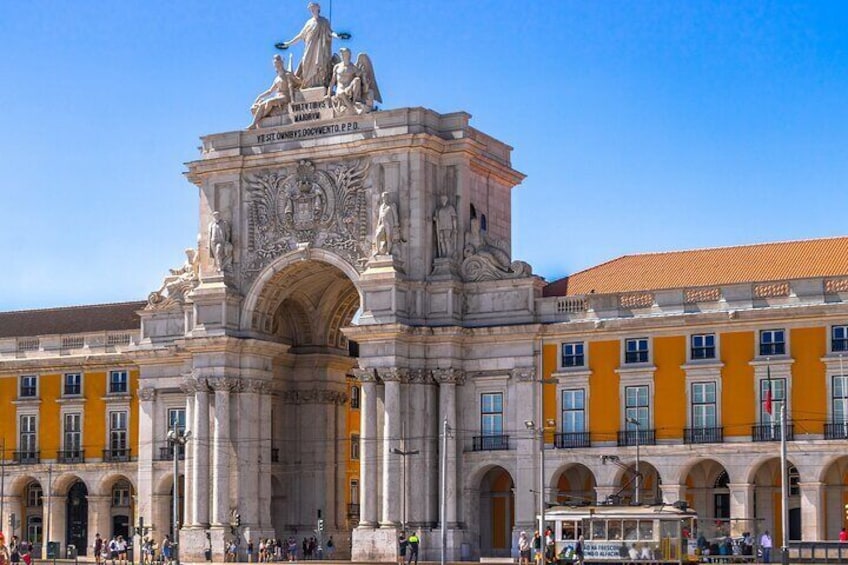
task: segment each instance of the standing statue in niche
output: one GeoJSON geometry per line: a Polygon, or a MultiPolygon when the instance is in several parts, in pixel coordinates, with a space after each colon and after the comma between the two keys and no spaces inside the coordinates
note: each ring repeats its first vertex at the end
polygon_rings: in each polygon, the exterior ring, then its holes
{"type": "Polygon", "coordinates": [[[342,47],[339,51],[342,60],[333,67],[331,81],[327,91],[327,97],[331,100],[335,116],[369,113],[374,109],[375,102],[383,102],[376,81],[371,61],[367,54],[359,53],[355,64],[351,62],[351,50],[342,47]]]}
{"type": "Polygon", "coordinates": [[[220,212],[215,211],[212,216],[213,218],[208,227],[208,232],[209,252],[214,261],[215,269],[220,273],[230,268],[232,260],[232,245],[230,237],[230,228],[228,224],[225,220],[221,219],[220,212]]]}
{"type": "Polygon", "coordinates": [[[278,54],[273,56],[273,61],[277,74],[271,86],[265,91],[259,94],[251,108],[253,120],[248,129],[257,128],[260,121],[276,109],[286,110],[288,106],[294,99],[294,90],[299,84],[297,78],[290,72],[286,70],[282,57],[278,54]]]}
{"type": "Polygon", "coordinates": [[[391,255],[393,252],[394,244],[399,238],[399,224],[397,211],[394,205],[389,200],[389,196],[387,192],[381,193],[381,201],[378,213],[377,225],[374,238],[375,250],[375,255],[391,255]]]}
{"type": "Polygon", "coordinates": [[[312,15],[298,34],[289,41],[277,44],[278,49],[286,49],[299,41],[303,41],[305,46],[303,56],[294,74],[300,79],[303,88],[325,87],[329,85],[332,68],[332,38],[347,39],[351,36],[347,34],[337,34],[331,28],[330,22],[320,15],[320,7],[318,3],[310,2],[308,8],[312,15]]]}
{"type": "Polygon", "coordinates": [[[457,223],[457,213],[455,207],[448,202],[448,196],[443,193],[440,197],[440,204],[437,208],[433,219],[435,226],[437,241],[437,258],[448,258],[453,257],[456,247],[457,223]]]}

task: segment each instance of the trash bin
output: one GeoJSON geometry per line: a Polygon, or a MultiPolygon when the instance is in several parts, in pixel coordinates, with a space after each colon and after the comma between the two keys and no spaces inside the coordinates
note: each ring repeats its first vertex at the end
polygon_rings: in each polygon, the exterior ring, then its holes
{"type": "Polygon", "coordinates": [[[60,542],[56,541],[47,541],[47,548],[46,559],[61,559],[60,550],[60,542]]]}
{"type": "Polygon", "coordinates": [[[71,544],[69,544],[66,549],[66,558],[69,559],[76,559],[77,557],[77,549],[75,545],[71,544]]]}
{"type": "Polygon", "coordinates": [[[204,550],[204,555],[205,559],[208,563],[212,561],[212,552],[211,548],[208,548],[204,550]]]}

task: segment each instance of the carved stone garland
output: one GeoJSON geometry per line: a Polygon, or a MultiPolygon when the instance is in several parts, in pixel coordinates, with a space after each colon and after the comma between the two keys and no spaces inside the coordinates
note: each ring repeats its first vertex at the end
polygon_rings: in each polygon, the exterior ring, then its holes
{"type": "Polygon", "coordinates": [[[340,255],[360,271],[370,250],[366,188],[365,184],[371,162],[363,160],[336,165],[332,170],[320,170],[310,161],[302,160],[295,167],[256,174],[245,179],[249,204],[248,221],[248,248],[241,275],[245,281],[250,281],[275,258],[305,245],[329,249],[340,255]]]}

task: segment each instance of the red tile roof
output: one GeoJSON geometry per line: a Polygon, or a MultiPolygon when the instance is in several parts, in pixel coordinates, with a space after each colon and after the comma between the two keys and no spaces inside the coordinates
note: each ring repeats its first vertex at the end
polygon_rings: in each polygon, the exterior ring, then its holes
{"type": "Polygon", "coordinates": [[[751,282],[774,281],[848,275],[848,237],[828,238],[656,253],[626,255],[587,269],[551,283],[544,290],[544,296],[581,295],[591,293],[611,293],[722,285],[751,282]]]}
{"type": "Polygon", "coordinates": [[[139,330],[141,321],[135,312],[145,307],[146,302],[126,302],[122,303],[91,305],[23,311],[0,312],[0,338],[109,331],[139,330]]]}

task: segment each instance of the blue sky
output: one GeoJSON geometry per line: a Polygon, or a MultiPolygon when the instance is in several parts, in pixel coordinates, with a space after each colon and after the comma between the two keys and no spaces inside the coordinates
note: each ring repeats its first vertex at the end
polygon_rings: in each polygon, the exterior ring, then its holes
{"type": "MultiPolygon", "coordinates": [[[[626,253],[841,235],[848,233],[845,189],[848,178],[848,8],[847,2],[515,1],[334,0],[332,7],[333,28],[354,34],[348,46],[371,54],[386,107],[425,106],[444,112],[467,110],[478,128],[514,146],[513,166],[529,176],[513,193],[513,256],[529,262],[549,280],[626,253]]],[[[247,126],[251,101],[272,79],[273,42],[292,38],[308,16],[305,0],[48,1],[0,2],[0,194],[4,276],[0,278],[0,310],[144,299],[169,268],[182,263],[182,249],[196,242],[197,190],[182,177],[185,162],[197,157],[198,136],[247,126]]]]}

